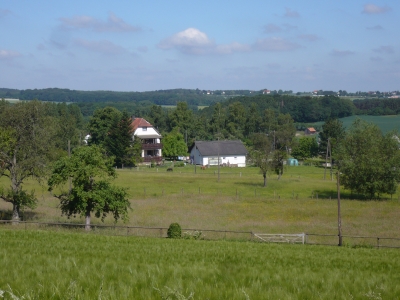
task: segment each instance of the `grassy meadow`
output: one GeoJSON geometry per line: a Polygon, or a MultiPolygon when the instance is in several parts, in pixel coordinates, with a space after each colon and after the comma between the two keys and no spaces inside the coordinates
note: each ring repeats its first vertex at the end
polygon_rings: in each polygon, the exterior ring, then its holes
{"type": "Polygon", "coordinates": [[[10,230],[4,228],[0,230],[0,289],[5,299],[274,299],[400,299],[400,252],[396,249],[379,249],[271,244],[249,242],[159,239],[131,237],[95,235],[67,232],[10,230]]]}
{"type": "MultiPolygon", "coordinates": [[[[216,167],[203,170],[197,167],[195,171],[193,166],[179,167],[175,167],[173,172],[166,172],[166,167],[130,169],[119,170],[115,184],[128,188],[132,210],[129,221],[124,225],[120,220],[119,225],[158,227],[167,227],[173,222],[178,222],[185,229],[249,231],[259,233],[298,233],[337,234],[337,208],[336,179],[331,180],[328,170],[324,181],[324,168],[309,166],[287,167],[283,176],[280,180],[274,175],[268,176],[268,186],[264,189],[262,176],[257,168],[252,167],[242,168],[220,168],[220,178],[218,182],[218,171],[216,167]]],[[[383,195],[382,199],[370,201],[354,199],[350,192],[342,189],[341,199],[343,235],[391,237],[399,237],[400,225],[398,221],[400,214],[399,192],[394,195],[383,195]]],[[[28,182],[26,189],[34,188],[39,201],[36,210],[27,209],[23,212],[26,220],[49,222],[63,222],[84,223],[84,218],[79,216],[69,219],[61,215],[57,200],[47,190],[47,186],[41,186],[34,182],[28,182]]],[[[0,211],[11,213],[11,205],[2,201],[0,205],[0,211]]],[[[105,219],[105,224],[114,224],[112,216],[105,219]]],[[[7,187],[8,183],[2,177],[0,184],[7,187]]],[[[101,224],[100,220],[92,217],[94,224],[101,224]]]]}

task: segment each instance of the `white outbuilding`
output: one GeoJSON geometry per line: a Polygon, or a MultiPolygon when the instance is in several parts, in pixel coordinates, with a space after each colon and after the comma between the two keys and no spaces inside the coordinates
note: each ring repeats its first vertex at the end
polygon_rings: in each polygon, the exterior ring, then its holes
{"type": "Polygon", "coordinates": [[[190,158],[193,164],[202,165],[204,166],[209,165],[209,166],[218,165],[218,157],[219,159],[219,164],[224,166],[239,167],[246,167],[246,156],[248,152],[243,143],[239,140],[224,140],[222,141],[195,141],[193,145],[189,149],[190,154],[190,158]]]}

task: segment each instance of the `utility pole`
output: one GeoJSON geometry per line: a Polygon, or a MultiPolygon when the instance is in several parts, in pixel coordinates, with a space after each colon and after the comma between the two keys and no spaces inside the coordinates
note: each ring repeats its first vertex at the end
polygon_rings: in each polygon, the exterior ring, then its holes
{"type": "Polygon", "coordinates": [[[218,183],[220,179],[220,150],[219,135],[218,137],[218,142],[217,140],[218,145],[217,143],[218,151],[218,181],[217,179],[218,183]]]}
{"type": "Polygon", "coordinates": [[[338,246],[342,246],[342,235],[341,220],[341,216],[340,199],[340,172],[338,169],[337,174],[337,191],[338,209],[338,232],[339,242],[338,246]]]}
{"type": "MultiPolygon", "coordinates": [[[[71,151],[70,140],[68,140],[68,157],[72,156],[71,155],[71,151]]],[[[72,180],[70,176],[69,178],[69,193],[71,193],[72,187],[72,180]]]]}

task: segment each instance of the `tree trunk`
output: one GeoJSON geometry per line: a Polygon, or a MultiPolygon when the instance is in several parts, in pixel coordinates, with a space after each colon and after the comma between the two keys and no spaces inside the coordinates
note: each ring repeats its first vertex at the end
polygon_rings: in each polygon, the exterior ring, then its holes
{"type": "Polygon", "coordinates": [[[90,225],[91,217],[91,212],[89,206],[86,208],[85,221],[85,229],[86,231],[90,231],[91,227],[90,225]]]}
{"type": "Polygon", "coordinates": [[[264,180],[264,187],[268,186],[267,185],[267,178],[266,173],[263,174],[264,180]]]}
{"type": "Polygon", "coordinates": [[[17,225],[20,220],[19,211],[20,208],[18,204],[14,203],[13,202],[13,206],[12,223],[13,225],[17,225]]]}

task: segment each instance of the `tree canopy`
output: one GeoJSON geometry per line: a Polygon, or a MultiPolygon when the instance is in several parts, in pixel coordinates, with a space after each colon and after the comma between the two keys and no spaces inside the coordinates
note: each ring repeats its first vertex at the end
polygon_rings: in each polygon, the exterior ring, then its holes
{"type": "Polygon", "coordinates": [[[110,184],[110,180],[116,177],[116,172],[113,166],[113,158],[106,156],[103,149],[98,146],[95,145],[91,146],[86,146],[75,149],[70,157],[63,157],[55,163],[52,173],[48,181],[49,190],[51,191],[56,187],[65,188],[65,185],[71,177],[72,182],[72,186],[70,190],[62,190],[60,194],[55,195],[60,201],[61,212],[69,217],[77,215],[84,216],[86,221],[86,229],[90,229],[91,217],[91,213],[94,212],[96,217],[102,220],[111,212],[116,222],[121,217],[124,221],[128,219],[128,209],[130,209],[130,204],[127,198],[127,193],[125,189],[110,184]]]}
{"type": "Polygon", "coordinates": [[[337,158],[337,163],[339,167],[341,183],[345,188],[362,195],[370,199],[377,197],[384,193],[394,194],[400,181],[400,160],[399,139],[395,133],[391,132],[384,135],[376,125],[357,119],[347,133],[339,148],[337,158]]]}

